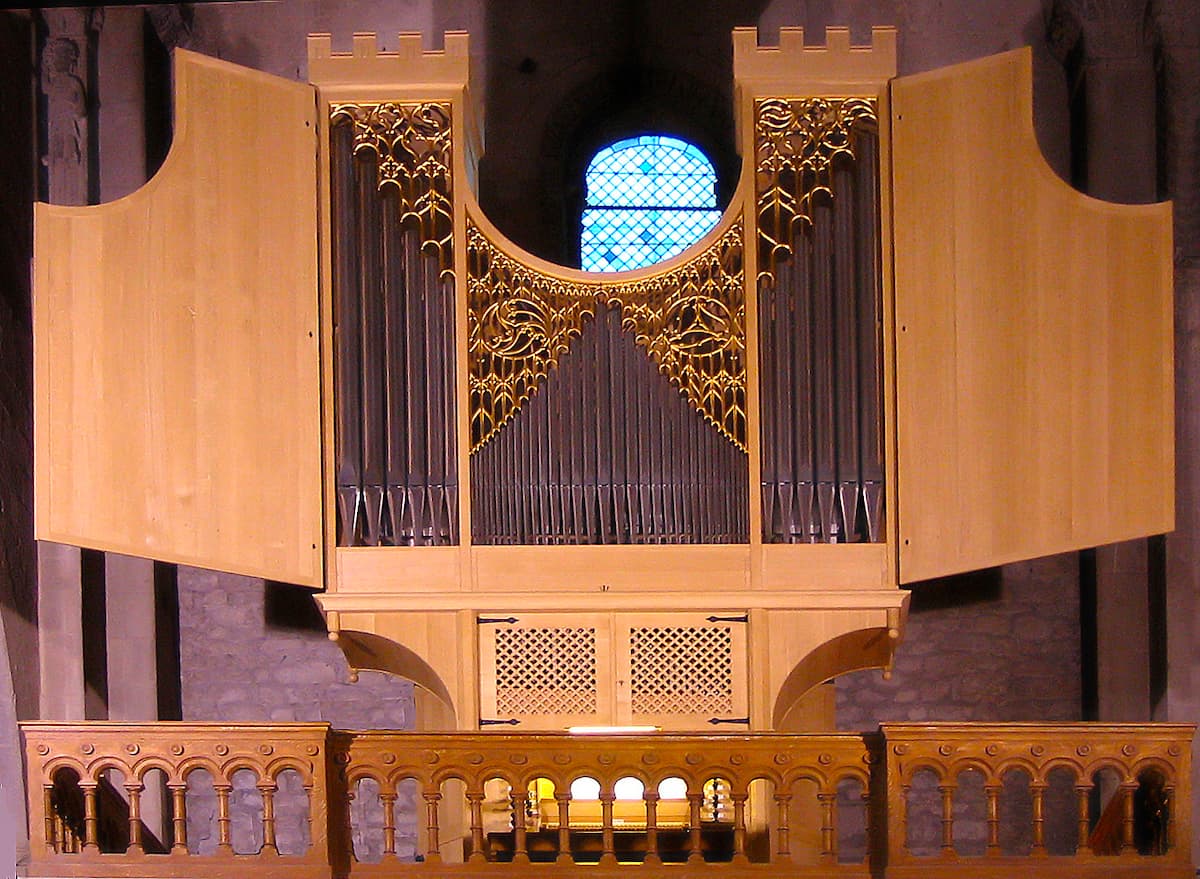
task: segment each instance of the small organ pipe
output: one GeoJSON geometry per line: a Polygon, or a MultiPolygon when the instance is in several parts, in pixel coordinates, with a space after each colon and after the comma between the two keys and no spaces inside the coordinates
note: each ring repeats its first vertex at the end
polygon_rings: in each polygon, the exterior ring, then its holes
{"type": "Polygon", "coordinates": [[[510,422],[473,456],[473,496],[477,507],[509,486],[524,499],[508,520],[494,524],[485,516],[475,520],[473,540],[478,543],[685,543],[746,541],[747,513],[744,500],[747,458],[705,422],[622,327],[620,313],[610,308],[586,323],[582,334],[510,422]],[[702,513],[710,515],[707,531],[702,513]]]}

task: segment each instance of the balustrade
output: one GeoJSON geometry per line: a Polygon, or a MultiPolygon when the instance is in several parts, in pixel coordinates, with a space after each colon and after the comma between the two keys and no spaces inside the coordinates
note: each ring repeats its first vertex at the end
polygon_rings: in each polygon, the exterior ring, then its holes
{"type": "Polygon", "coordinates": [[[321,724],[68,724],[25,723],[33,859],[30,875],[140,877],[339,877],[411,874],[659,874],[677,869],[756,877],[783,867],[789,875],[866,877],[1191,876],[1189,787],[1191,726],[1174,725],[886,724],[879,734],[632,735],[572,736],[562,734],[342,732],[321,724]]]}

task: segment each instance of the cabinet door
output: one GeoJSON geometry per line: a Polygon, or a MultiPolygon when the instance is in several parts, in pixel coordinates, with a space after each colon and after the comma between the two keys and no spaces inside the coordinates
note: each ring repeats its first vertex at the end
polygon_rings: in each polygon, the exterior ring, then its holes
{"type": "Polygon", "coordinates": [[[1171,214],[1169,204],[1121,206],[1096,201],[1073,190],[1044,163],[1032,127],[1030,51],[1022,50],[892,82],[892,181],[895,254],[896,450],[900,580],[906,582],[1168,531],[1173,528],[1173,364],[1171,214]]]}
{"type": "Polygon", "coordinates": [[[315,586],[323,582],[318,304],[316,118],[313,88],[182,51],[176,53],[176,123],[174,144],[160,172],[140,190],[116,202],[93,207],[37,206],[35,217],[35,452],[37,538],[315,586]]]}

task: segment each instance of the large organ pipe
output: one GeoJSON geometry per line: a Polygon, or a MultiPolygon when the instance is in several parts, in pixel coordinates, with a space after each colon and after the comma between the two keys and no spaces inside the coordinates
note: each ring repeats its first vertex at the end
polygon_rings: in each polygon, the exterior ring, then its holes
{"type": "Polygon", "coordinates": [[[831,195],[822,192],[812,199],[808,220],[796,222],[787,237],[790,251],[779,259],[759,291],[760,339],[763,539],[767,542],[833,542],[881,540],[882,480],[878,234],[877,136],[871,131],[856,130],[852,156],[842,156],[831,171],[831,195]]]}
{"type": "Polygon", "coordinates": [[[351,125],[334,125],[331,137],[331,177],[333,224],[336,415],[335,424],[339,545],[447,545],[457,541],[457,449],[455,426],[453,285],[449,276],[443,277],[438,255],[427,250],[416,222],[405,218],[400,194],[393,184],[380,185],[378,153],[356,148],[351,125]]]}

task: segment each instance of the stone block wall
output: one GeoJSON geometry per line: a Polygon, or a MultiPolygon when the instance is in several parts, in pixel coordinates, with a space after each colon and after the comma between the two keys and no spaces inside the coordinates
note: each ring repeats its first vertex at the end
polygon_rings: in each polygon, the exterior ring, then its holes
{"type": "Polygon", "coordinates": [[[190,721],[305,722],[326,721],[341,729],[412,729],[414,716],[412,684],[383,673],[365,672],[352,684],[349,669],[338,647],[330,641],[309,590],[251,578],[181,567],[178,573],[183,718],[190,721]]]}
{"type": "MultiPolygon", "coordinates": [[[[413,684],[386,674],[364,670],[353,683],[344,657],[329,637],[308,589],[202,570],[182,567],[178,571],[183,719],[190,721],[266,722],[325,721],[340,729],[412,729],[414,720],[413,684]]],[[[254,852],[261,846],[262,798],[248,774],[235,776],[230,808],[236,850],[254,852]]],[[[217,800],[210,781],[199,773],[188,782],[188,846],[197,853],[215,852],[217,800]]],[[[309,828],[302,819],[305,793],[297,777],[280,777],[276,802],[278,843],[281,852],[300,852],[307,848],[309,828]]],[[[382,811],[376,790],[358,792],[354,842],[359,860],[377,861],[382,853],[382,811]]],[[[410,796],[396,810],[403,853],[411,856],[416,836],[416,807],[410,796]]]]}
{"type": "Polygon", "coordinates": [[[837,719],[839,730],[871,730],[883,721],[1068,721],[1080,719],[1080,645],[1077,556],[1069,554],[1015,564],[988,571],[915,585],[904,642],[898,649],[891,679],[886,681],[878,670],[845,675],[837,680],[837,719]]]}

